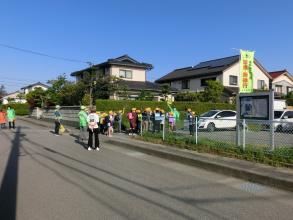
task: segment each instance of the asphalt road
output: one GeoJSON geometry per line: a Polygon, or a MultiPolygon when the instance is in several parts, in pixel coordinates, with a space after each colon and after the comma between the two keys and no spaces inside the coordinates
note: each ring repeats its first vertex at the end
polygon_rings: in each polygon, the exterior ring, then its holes
{"type": "Polygon", "coordinates": [[[293,194],[283,191],[206,171],[119,147],[107,144],[102,144],[101,152],[85,150],[70,134],[56,137],[47,129],[26,123],[22,121],[15,131],[5,130],[0,131],[0,220],[12,220],[16,219],[33,220],[60,219],[65,220],[84,219],[153,219],[285,219],[292,219],[293,213],[293,194]]]}

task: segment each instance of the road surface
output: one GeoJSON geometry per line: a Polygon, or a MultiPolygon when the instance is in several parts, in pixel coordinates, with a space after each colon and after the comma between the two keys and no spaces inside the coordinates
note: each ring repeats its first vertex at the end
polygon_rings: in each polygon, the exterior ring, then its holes
{"type": "Polygon", "coordinates": [[[258,219],[292,219],[293,213],[293,194],[291,193],[252,183],[155,157],[109,144],[102,144],[101,152],[85,150],[82,145],[76,142],[74,136],[66,135],[56,137],[48,129],[27,123],[18,121],[18,126],[15,131],[7,130],[0,130],[0,219],[46,220],[105,219],[131,219],[135,220],[152,219],[258,219]]]}

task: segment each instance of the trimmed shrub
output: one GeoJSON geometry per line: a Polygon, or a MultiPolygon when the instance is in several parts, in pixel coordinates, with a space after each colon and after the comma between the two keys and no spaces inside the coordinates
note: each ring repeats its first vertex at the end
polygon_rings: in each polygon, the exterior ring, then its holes
{"type": "MultiPolygon", "coordinates": [[[[134,107],[141,110],[144,110],[144,108],[149,107],[153,109],[157,107],[158,107],[165,110],[165,111],[169,111],[169,109],[166,102],[144,101],[121,100],[96,100],[96,106],[98,110],[103,111],[107,111],[111,110],[116,111],[121,110],[125,107],[125,113],[129,111],[134,107]]],[[[229,110],[235,110],[236,106],[232,104],[222,103],[216,103],[194,102],[173,102],[172,106],[177,108],[178,111],[183,112],[188,108],[190,108],[198,114],[198,115],[208,111],[212,109],[229,110]]]]}
{"type": "Polygon", "coordinates": [[[15,111],[16,115],[20,116],[27,115],[30,113],[29,109],[29,105],[26,103],[13,103],[11,104],[3,105],[2,107],[5,109],[7,109],[8,106],[11,106],[15,111]]]}
{"type": "Polygon", "coordinates": [[[293,106],[293,98],[287,98],[286,101],[288,106],[293,106]]]}

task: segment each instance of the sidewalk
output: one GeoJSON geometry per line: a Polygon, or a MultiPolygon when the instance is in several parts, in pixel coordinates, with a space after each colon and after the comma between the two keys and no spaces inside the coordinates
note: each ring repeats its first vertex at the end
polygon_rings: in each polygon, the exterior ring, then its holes
{"type": "MultiPolygon", "coordinates": [[[[141,152],[163,158],[189,165],[199,167],[214,172],[221,173],[225,175],[231,176],[266,185],[275,187],[293,192],[293,169],[283,168],[278,168],[260,164],[247,161],[228,158],[210,154],[193,152],[195,151],[178,149],[174,147],[163,145],[150,143],[137,140],[124,134],[116,134],[111,138],[101,136],[101,141],[107,143],[141,152]]],[[[54,124],[26,117],[20,117],[19,119],[33,124],[45,127],[53,128],[54,124]]],[[[71,127],[67,127],[69,133],[74,134],[78,134],[78,129],[71,127]]]]}

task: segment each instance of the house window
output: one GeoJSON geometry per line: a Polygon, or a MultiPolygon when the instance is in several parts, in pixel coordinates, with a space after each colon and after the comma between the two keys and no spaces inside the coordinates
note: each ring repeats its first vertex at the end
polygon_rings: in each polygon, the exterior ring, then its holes
{"type": "Polygon", "coordinates": [[[236,81],[238,80],[237,76],[234,76],[230,75],[229,78],[229,84],[232,85],[237,85],[238,82],[236,81]]]}
{"type": "Polygon", "coordinates": [[[190,80],[182,80],[182,89],[189,89],[190,87],[190,80]]]}
{"type": "Polygon", "coordinates": [[[257,89],[264,89],[265,85],[265,84],[264,80],[258,80],[257,83],[257,89]]]}
{"type": "Polygon", "coordinates": [[[275,92],[283,94],[282,93],[282,86],[280,85],[275,85],[275,92]]]}
{"type": "Polygon", "coordinates": [[[291,92],[293,92],[293,87],[291,87],[287,86],[287,94],[291,92]]]}
{"type": "Polygon", "coordinates": [[[132,79],[132,71],[130,70],[120,70],[119,73],[119,77],[121,78],[132,79]]]}
{"type": "Polygon", "coordinates": [[[201,86],[207,86],[207,83],[206,82],[210,80],[214,80],[215,82],[216,78],[217,77],[212,77],[214,78],[209,78],[201,79],[201,86]]]}

